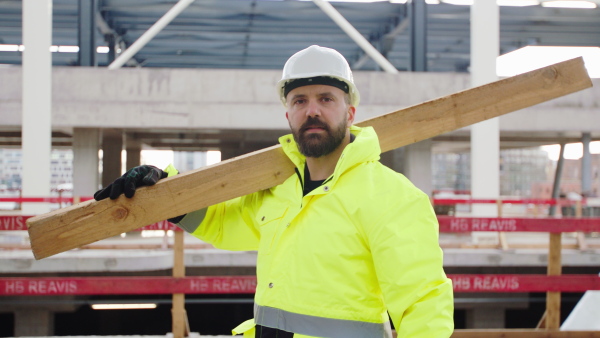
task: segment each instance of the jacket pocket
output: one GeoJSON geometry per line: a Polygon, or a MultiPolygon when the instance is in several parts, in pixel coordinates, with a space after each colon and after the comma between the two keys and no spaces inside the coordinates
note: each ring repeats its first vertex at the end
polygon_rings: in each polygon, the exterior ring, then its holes
{"type": "Polygon", "coordinates": [[[259,226],[260,235],[259,252],[264,254],[268,254],[273,246],[278,233],[280,230],[282,222],[287,210],[287,206],[269,206],[265,205],[259,210],[256,221],[259,226]]]}

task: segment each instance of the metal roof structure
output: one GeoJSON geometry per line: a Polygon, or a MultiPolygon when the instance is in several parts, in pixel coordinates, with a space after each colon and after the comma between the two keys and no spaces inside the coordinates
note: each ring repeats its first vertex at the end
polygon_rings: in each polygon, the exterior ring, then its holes
{"type": "MultiPolygon", "coordinates": [[[[147,67],[175,67],[237,69],[280,69],[291,54],[312,44],[317,44],[334,48],[344,55],[355,70],[379,70],[378,65],[312,1],[230,0],[196,0],[139,51],[128,65],[147,67]]],[[[426,13],[415,15],[412,8],[416,2],[403,4],[381,1],[369,3],[347,2],[332,2],[333,6],[400,71],[411,70],[411,58],[422,57],[411,48],[411,37],[423,26],[425,31],[416,36],[426,36],[426,70],[438,72],[467,72],[470,64],[470,6],[444,4],[426,5],[426,13]]],[[[541,6],[513,7],[500,6],[500,55],[527,45],[600,46],[600,9],[545,8],[541,6]]],[[[110,46],[114,40],[115,52],[128,47],[175,4],[176,0],[99,0],[93,1],[53,0],[53,44],[59,46],[78,46],[79,3],[97,3],[95,46],[110,46]]],[[[0,45],[18,45],[22,43],[21,0],[0,0],[0,45]]],[[[53,52],[53,65],[79,65],[78,54],[74,52],[53,52]]],[[[21,53],[17,51],[0,51],[0,64],[21,64],[21,53]]],[[[108,64],[111,56],[107,53],[97,53],[96,64],[101,67],[108,64]]]]}

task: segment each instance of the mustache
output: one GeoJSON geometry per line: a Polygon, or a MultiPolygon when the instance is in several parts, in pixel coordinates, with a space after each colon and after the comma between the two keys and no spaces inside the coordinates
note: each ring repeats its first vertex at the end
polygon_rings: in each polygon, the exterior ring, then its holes
{"type": "Polygon", "coordinates": [[[306,122],[302,124],[300,128],[300,132],[302,133],[309,129],[314,128],[320,128],[326,130],[324,131],[329,131],[329,126],[325,123],[317,118],[311,117],[309,117],[306,122]]]}

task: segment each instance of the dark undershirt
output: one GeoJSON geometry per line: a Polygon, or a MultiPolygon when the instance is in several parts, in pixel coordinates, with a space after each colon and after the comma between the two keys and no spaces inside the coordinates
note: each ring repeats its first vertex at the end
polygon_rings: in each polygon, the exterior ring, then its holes
{"type": "Polygon", "coordinates": [[[311,192],[313,190],[318,187],[322,185],[325,180],[319,180],[315,181],[311,180],[310,173],[308,169],[308,165],[305,165],[304,172],[304,181],[303,192],[303,196],[305,196],[311,192]]]}
{"type": "Polygon", "coordinates": [[[303,196],[305,196],[313,190],[318,187],[322,185],[325,180],[323,180],[313,181],[309,179],[305,181],[304,187],[303,196]]]}

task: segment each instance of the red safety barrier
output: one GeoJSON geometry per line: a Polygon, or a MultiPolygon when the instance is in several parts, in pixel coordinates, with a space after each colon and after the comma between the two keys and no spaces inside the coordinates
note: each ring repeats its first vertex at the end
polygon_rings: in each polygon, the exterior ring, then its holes
{"type": "MultiPolygon", "coordinates": [[[[49,203],[73,203],[74,197],[63,197],[57,196],[55,197],[0,197],[0,202],[5,202],[28,203],[40,203],[44,202],[49,203]]],[[[93,197],[80,197],[79,200],[81,202],[93,199],[93,197]]]]}
{"type": "Polygon", "coordinates": [[[600,231],[600,218],[485,218],[465,217],[437,216],[440,225],[439,232],[462,232],[481,231],[504,232],[547,232],[551,233],[572,232],[596,232],[600,231]]]}
{"type": "MultiPolygon", "coordinates": [[[[4,189],[0,189],[0,192],[8,191],[11,192],[20,192],[23,190],[20,188],[6,188],[4,189]]],[[[53,188],[49,190],[51,191],[62,192],[70,191],[69,192],[73,190],[71,189],[61,189],[53,188]]]]}
{"type": "Polygon", "coordinates": [[[27,230],[26,221],[29,218],[34,216],[0,216],[0,231],[3,230],[9,231],[18,230],[27,230]]]}
{"type": "MultiPolygon", "coordinates": [[[[600,218],[486,218],[464,217],[438,216],[439,226],[439,232],[459,232],[483,231],[502,232],[548,232],[552,233],[569,232],[600,232],[600,218]]],[[[0,216],[0,230],[27,230],[26,224],[26,220],[32,216],[16,216],[0,216]]],[[[167,221],[163,221],[137,229],[138,231],[145,230],[167,230],[180,231],[178,227],[167,221]]]]}
{"type": "Polygon", "coordinates": [[[457,199],[439,198],[441,199],[434,198],[431,202],[435,205],[444,205],[467,204],[495,204],[501,202],[504,204],[527,204],[550,205],[574,205],[580,202],[584,207],[587,203],[587,199],[582,199],[581,201],[562,199],[470,199],[472,198],[464,199],[457,199]]]}
{"type": "Polygon", "coordinates": [[[66,295],[108,295],[131,294],[171,294],[175,293],[198,294],[243,294],[254,293],[256,288],[256,276],[212,276],[210,277],[187,277],[183,278],[161,277],[86,277],[46,278],[0,278],[0,296],[66,295]]]}
{"type": "Polygon", "coordinates": [[[561,292],[584,292],[588,290],[600,290],[600,278],[596,275],[566,275],[556,276],[516,274],[510,275],[457,275],[448,275],[453,281],[454,292],[561,292]]]}
{"type": "MultiPolygon", "coordinates": [[[[51,277],[35,278],[0,278],[0,296],[70,295],[113,295],[136,294],[171,294],[175,293],[194,294],[250,294],[255,292],[257,282],[255,276],[204,276],[198,277],[174,278],[170,277],[73,277],[55,278],[51,277]]],[[[589,290],[600,290],[600,277],[593,275],[569,275],[555,276],[533,275],[467,275],[453,274],[448,276],[453,282],[455,292],[583,292],[589,290]]]]}
{"type": "MultiPolygon", "coordinates": [[[[4,230],[6,231],[23,230],[27,230],[26,221],[29,217],[30,218],[34,216],[26,216],[13,215],[9,216],[0,216],[0,231],[4,230]]],[[[180,231],[181,229],[166,220],[159,222],[137,229],[135,231],[150,230],[167,230],[180,231]]]]}
{"type": "MultiPolygon", "coordinates": [[[[435,198],[431,201],[436,205],[474,204],[495,204],[499,201],[505,204],[527,204],[550,205],[574,205],[580,202],[585,206],[587,201],[585,198],[579,201],[564,199],[487,199],[465,198],[467,199],[439,198],[435,198]]],[[[18,197],[0,197],[0,202],[14,202],[18,203],[35,202],[60,203],[73,203],[74,197],[62,197],[58,196],[54,197],[18,197]]],[[[81,202],[93,199],[93,197],[79,197],[81,202]]]]}

